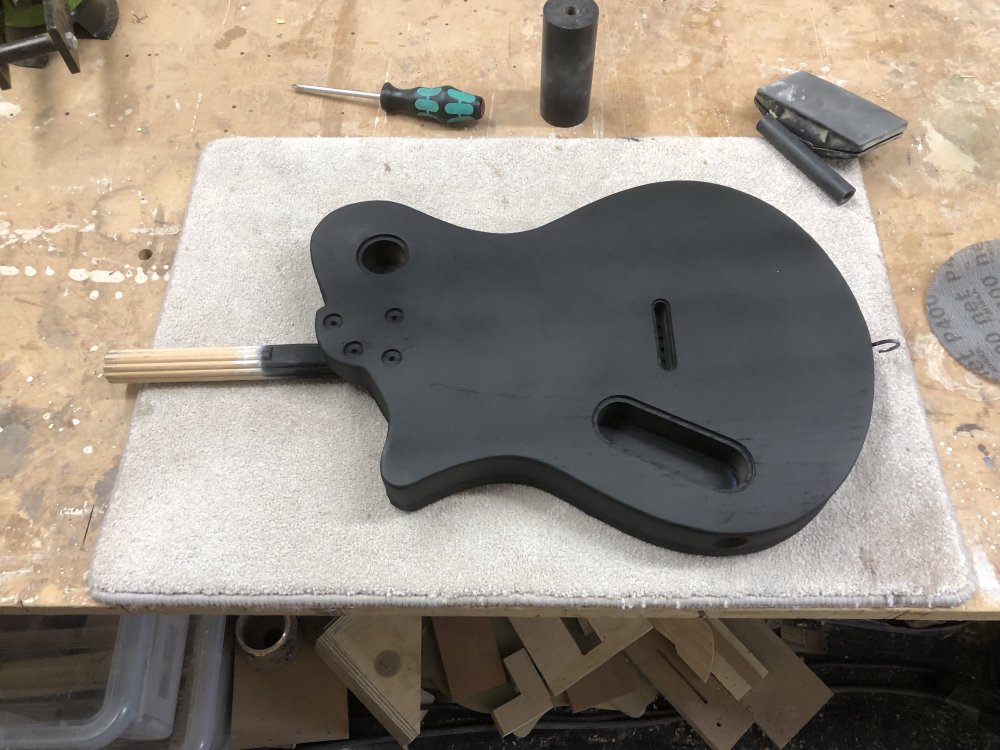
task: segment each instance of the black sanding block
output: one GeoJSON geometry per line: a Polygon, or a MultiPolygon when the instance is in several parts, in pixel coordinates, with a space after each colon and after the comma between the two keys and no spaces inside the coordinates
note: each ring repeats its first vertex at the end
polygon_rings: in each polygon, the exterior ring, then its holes
{"type": "Polygon", "coordinates": [[[873,148],[899,137],[906,129],[906,121],[893,113],[837,85],[801,70],[785,78],[759,87],[755,99],[755,104],[762,114],[769,114],[775,118],[789,131],[803,141],[816,153],[829,158],[850,158],[862,156],[873,148]]]}

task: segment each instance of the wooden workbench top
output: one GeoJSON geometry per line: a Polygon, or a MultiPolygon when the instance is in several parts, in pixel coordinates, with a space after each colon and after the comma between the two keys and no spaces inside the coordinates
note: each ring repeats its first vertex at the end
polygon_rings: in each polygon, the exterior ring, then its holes
{"type": "MultiPolygon", "coordinates": [[[[968,243],[1000,237],[999,14],[991,5],[943,0],[848,3],[823,0],[807,5],[787,0],[764,5],[723,1],[603,2],[591,116],[573,130],[550,129],[537,114],[542,0],[502,4],[464,0],[359,3],[354,0],[237,2],[173,5],[123,1],[121,23],[111,42],[81,42],[82,74],[71,77],[57,58],[43,72],[12,67],[13,90],[0,94],[0,275],[0,610],[93,608],[84,584],[89,555],[125,441],[135,392],[106,384],[99,373],[107,349],[144,346],[152,337],[200,149],[213,139],[231,136],[456,136],[456,132],[410,118],[386,116],[367,102],[295,95],[289,84],[303,82],[377,90],[385,79],[405,85],[454,83],[485,96],[488,117],[468,133],[477,136],[639,137],[648,135],[753,136],[757,115],[751,101],[757,86],[801,68],[826,77],[903,115],[911,123],[904,137],[862,160],[866,182],[907,339],[938,444],[940,460],[973,561],[980,590],[964,608],[942,612],[866,612],[868,616],[1000,617],[1000,477],[996,464],[1000,386],[979,379],[953,362],[930,332],[922,311],[922,294],[936,266],[968,243]]],[[[812,614],[858,617],[858,610],[812,614]]],[[[240,268],[224,268],[218,282],[240,268]]]]}

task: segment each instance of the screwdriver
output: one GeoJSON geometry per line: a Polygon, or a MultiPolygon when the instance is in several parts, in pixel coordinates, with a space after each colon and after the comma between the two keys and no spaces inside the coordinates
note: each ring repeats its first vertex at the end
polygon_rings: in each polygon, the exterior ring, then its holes
{"type": "Polygon", "coordinates": [[[301,92],[330,96],[345,96],[365,98],[378,100],[380,107],[388,113],[400,113],[418,117],[426,117],[449,125],[462,124],[482,118],[485,107],[483,98],[447,85],[401,89],[386,82],[378,93],[301,84],[292,84],[294,89],[301,92]]]}

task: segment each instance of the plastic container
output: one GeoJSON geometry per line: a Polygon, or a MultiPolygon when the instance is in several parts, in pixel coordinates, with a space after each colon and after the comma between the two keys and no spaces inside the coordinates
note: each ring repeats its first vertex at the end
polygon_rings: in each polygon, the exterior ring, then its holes
{"type": "Polygon", "coordinates": [[[141,737],[169,736],[176,704],[177,685],[187,626],[187,618],[129,615],[117,618],[87,617],[79,629],[52,626],[52,618],[30,618],[43,624],[39,632],[9,624],[0,633],[0,653],[9,656],[0,672],[0,748],[7,750],[95,750],[103,748],[131,730],[141,737]],[[103,640],[118,619],[112,648],[103,640]],[[51,678],[51,689],[46,691],[46,680],[51,678]]]}
{"type": "Polygon", "coordinates": [[[185,647],[189,618],[185,616],[158,616],[155,633],[145,669],[146,675],[136,718],[122,736],[127,739],[144,740],[166,739],[171,736],[176,715],[179,684],[184,664],[185,647]]]}
{"type": "Polygon", "coordinates": [[[233,651],[232,640],[227,638],[227,618],[223,616],[203,616],[195,619],[188,677],[190,681],[187,704],[187,716],[183,735],[178,744],[170,745],[177,750],[225,750],[228,746],[228,722],[230,711],[233,651]]]}

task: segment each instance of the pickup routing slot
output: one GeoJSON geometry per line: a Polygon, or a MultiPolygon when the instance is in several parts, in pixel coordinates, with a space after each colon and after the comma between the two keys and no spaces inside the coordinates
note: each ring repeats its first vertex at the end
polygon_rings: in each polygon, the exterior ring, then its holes
{"type": "Polygon", "coordinates": [[[656,299],[652,305],[658,362],[662,369],[669,371],[674,370],[677,366],[677,359],[670,304],[665,299],[656,299]]]}
{"type": "Polygon", "coordinates": [[[627,397],[612,397],[598,405],[595,415],[595,425],[600,435],[609,443],[623,452],[636,457],[669,473],[674,473],[702,486],[719,491],[739,490],[753,478],[753,462],[747,450],[734,441],[627,397]]]}

